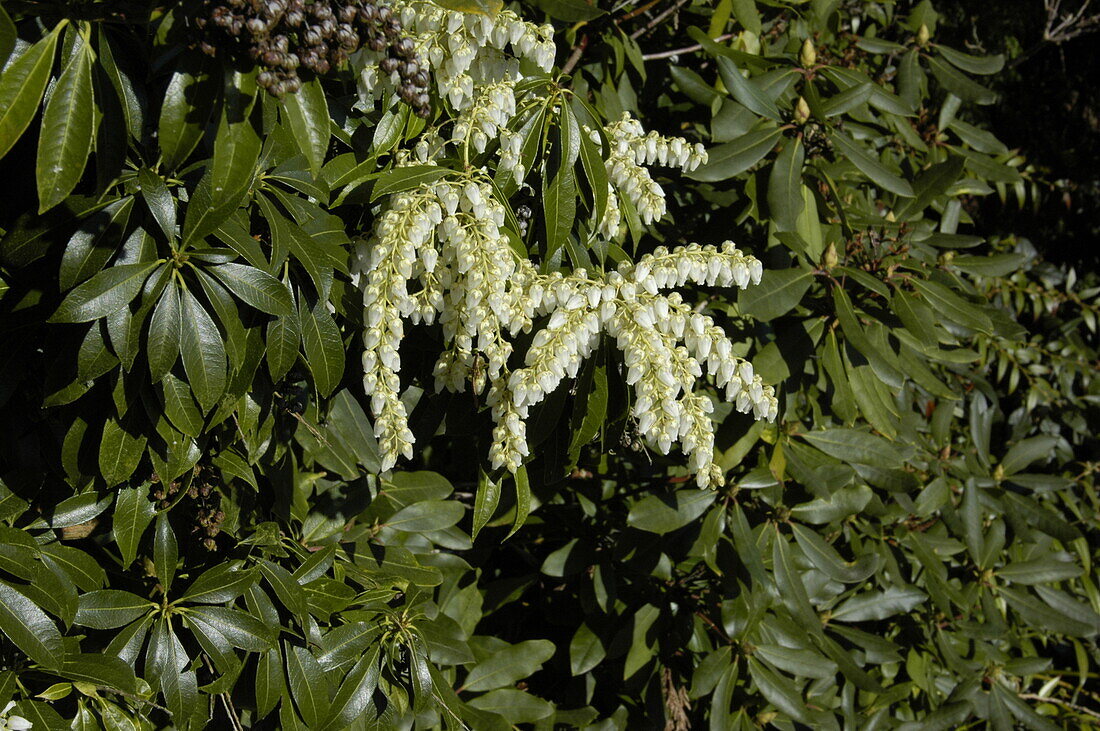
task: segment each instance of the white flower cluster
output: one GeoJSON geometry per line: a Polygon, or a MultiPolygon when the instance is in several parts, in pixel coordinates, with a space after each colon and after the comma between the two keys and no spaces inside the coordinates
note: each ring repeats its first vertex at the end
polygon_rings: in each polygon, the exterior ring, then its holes
{"type": "MultiPolygon", "coordinates": [[[[465,111],[476,99],[476,86],[504,81],[518,81],[523,78],[522,61],[526,60],[545,73],[553,67],[555,52],[552,25],[536,25],[524,20],[511,10],[503,10],[492,15],[466,13],[446,9],[426,0],[399,0],[392,5],[400,14],[405,32],[412,38],[423,66],[429,71],[441,97],[446,98],[456,111],[465,111]]],[[[387,89],[380,83],[379,74],[371,63],[365,63],[361,75],[360,94],[367,98],[375,98],[387,89]]],[[[366,57],[372,52],[364,51],[366,57]]]]}
{"type": "MultiPolygon", "coordinates": [[[[707,161],[707,153],[701,144],[693,145],[683,138],[667,138],[652,132],[646,133],[639,122],[624,113],[621,119],[606,127],[611,149],[606,163],[610,180],[613,185],[610,197],[614,204],[614,215],[610,206],[601,224],[601,233],[618,228],[618,204],[615,189],[630,201],[643,223],[648,224],[663,217],[666,210],[664,191],[643,166],[656,164],[678,168],[688,173],[707,161]]],[[[594,142],[600,143],[596,130],[586,130],[594,142]]]]}
{"type": "Polygon", "coordinates": [[[515,471],[528,453],[524,423],[531,409],[568,378],[574,378],[604,333],[615,339],[636,398],[632,412],[639,432],[662,454],[679,442],[701,486],[721,484],[722,476],[714,461],[710,398],[694,390],[706,372],[738,409],[772,420],[778,410],[773,388],[763,385],[749,363],[733,355],[733,344],[709,317],[693,311],[677,293],[661,293],[691,283],[723,287],[745,287],[760,280],[760,262],[728,242],[721,248],[693,245],[669,251],[663,248],[607,274],[590,274],[580,268],[570,274],[539,274],[526,258],[514,254],[502,229],[506,214],[485,181],[447,179],[393,196],[368,245],[360,248],[354,278],[364,295],[364,385],[370,395],[385,470],[393,466],[400,455],[410,456],[413,439],[398,392],[402,319],[441,323],[447,344],[434,369],[437,389],[462,390],[469,380],[477,393],[491,383],[488,398],[496,425],[490,457],[493,465],[515,471]],[[524,367],[508,372],[513,347],[508,338],[531,329],[540,318],[547,318],[524,355],[524,367]]]}

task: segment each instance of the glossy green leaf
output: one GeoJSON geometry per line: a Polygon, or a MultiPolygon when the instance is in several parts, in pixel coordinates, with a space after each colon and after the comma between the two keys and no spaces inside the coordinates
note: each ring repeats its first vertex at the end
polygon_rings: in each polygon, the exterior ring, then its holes
{"type": "Polygon", "coordinates": [[[830,139],[839,155],[850,162],[869,179],[886,190],[903,197],[911,197],[915,195],[910,183],[898,175],[892,172],[875,156],[868,152],[860,145],[842,133],[835,132],[830,135],[830,139]]]}
{"type": "Polygon", "coordinates": [[[472,692],[491,690],[511,685],[520,679],[527,677],[537,671],[555,652],[554,644],[546,640],[531,640],[506,646],[478,663],[471,669],[462,684],[461,690],[472,692]]]}
{"type": "Polygon", "coordinates": [[[154,503],[148,498],[148,484],[137,487],[127,488],[118,491],[112,520],[113,534],[121,555],[123,566],[128,567],[135,560],[140,541],[155,513],[154,503]]]}
{"type": "Polygon", "coordinates": [[[783,270],[769,269],[765,271],[758,285],[753,285],[740,292],[738,296],[738,304],[740,311],[761,321],[769,321],[785,314],[798,305],[813,282],[813,274],[810,270],[796,268],[783,270]]]}
{"type": "Polygon", "coordinates": [[[56,668],[61,664],[64,653],[64,649],[62,637],[56,626],[43,611],[22,593],[8,583],[0,582],[0,629],[11,642],[35,662],[49,669],[56,668]]]}
{"type": "Polygon", "coordinates": [[[327,396],[333,392],[341,381],[345,367],[343,342],[337,326],[321,300],[312,307],[308,307],[303,299],[299,304],[298,318],[301,325],[303,350],[317,389],[322,396],[327,396]]]}
{"type": "Polygon", "coordinates": [[[36,165],[36,179],[39,197],[39,213],[52,208],[69,195],[81,178],[91,151],[96,125],[92,71],[94,60],[94,52],[89,43],[82,41],[73,59],[67,62],[51,93],[43,114],[36,165]]]}
{"type": "Polygon", "coordinates": [[[314,79],[301,85],[301,89],[296,93],[286,95],[282,107],[299,148],[309,162],[310,169],[315,178],[319,175],[329,143],[329,112],[325,94],[319,79],[314,79]]]}
{"type": "Polygon", "coordinates": [[[60,28],[58,26],[11,62],[0,78],[0,158],[4,157],[22,135],[34,117],[45,90],[53,64],[60,28]]]}
{"type": "Polygon", "coordinates": [[[742,74],[736,63],[730,58],[722,55],[718,60],[718,66],[722,81],[733,97],[740,103],[757,114],[779,122],[780,115],[775,103],[758,85],[756,79],[746,79],[742,74]]]}
{"type": "Polygon", "coordinates": [[[163,512],[156,516],[153,552],[153,560],[156,574],[165,590],[170,588],[176,571],[179,554],[178,542],[174,531],[169,521],[167,513],[163,512]]]}
{"type": "Polygon", "coordinates": [[[212,317],[190,291],[185,289],[180,292],[181,304],[180,312],[182,324],[180,346],[183,364],[194,396],[204,412],[208,412],[220,399],[225,389],[227,378],[226,351],[221,335],[212,317]]]}
{"type": "Polygon", "coordinates": [[[280,281],[258,268],[232,263],[226,263],[207,269],[213,274],[234,294],[248,304],[263,312],[278,316],[290,316],[294,314],[294,305],[288,290],[280,281]]]}
{"type": "Polygon", "coordinates": [[[71,291],[51,317],[51,321],[68,323],[87,322],[106,316],[129,303],[140,293],[145,282],[152,270],[159,265],[155,262],[146,263],[124,264],[111,267],[101,272],[71,291]]]}
{"type": "Polygon", "coordinates": [[[146,348],[150,374],[154,383],[161,381],[176,363],[179,357],[182,334],[182,320],[179,290],[173,283],[165,288],[153,312],[150,322],[146,348]]]}

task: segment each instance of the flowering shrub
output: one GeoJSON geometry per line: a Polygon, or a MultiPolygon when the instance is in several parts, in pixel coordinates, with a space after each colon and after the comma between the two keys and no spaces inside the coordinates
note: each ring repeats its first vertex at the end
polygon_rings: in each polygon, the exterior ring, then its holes
{"type": "Polygon", "coordinates": [[[894,4],[652,3],[628,7],[551,0],[502,6],[485,0],[200,2],[7,3],[0,12],[0,158],[17,181],[1,216],[0,365],[0,695],[10,727],[418,728],[792,726],[1073,723],[1092,714],[1091,666],[1100,616],[1092,580],[1092,439],[1097,291],[1093,280],[1042,263],[1023,241],[983,241],[970,219],[976,197],[1023,187],[1022,158],[966,119],[967,106],[991,100],[975,77],[997,73],[1002,62],[939,46],[931,5],[901,16],[894,4]]]}

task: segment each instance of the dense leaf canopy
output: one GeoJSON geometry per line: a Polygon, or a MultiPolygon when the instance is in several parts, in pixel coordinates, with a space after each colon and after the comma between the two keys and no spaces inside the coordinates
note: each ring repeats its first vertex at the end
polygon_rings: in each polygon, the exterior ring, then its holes
{"type": "Polygon", "coordinates": [[[1045,261],[1032,243],[980,222],[1034,203],[1046,190],[1022,150],[1010,149],[983,125],[1005,58],[941,43],[944,21],[930,3],[811,1],[410,0],[5,2],[0,7],[0,156],[6,196],[0,219],[0,715],[50,728],[511,729],[1075,728],[1100,720],[1097,455],[1100,286],[1095,275],[1045,261]]]}

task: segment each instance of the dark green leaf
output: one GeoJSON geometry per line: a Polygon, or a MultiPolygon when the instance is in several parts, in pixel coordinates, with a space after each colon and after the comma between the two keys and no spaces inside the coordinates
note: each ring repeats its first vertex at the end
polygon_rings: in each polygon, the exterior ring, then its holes
{"type": "Polygon", "coordinates": [[[318,392],[323,396],[327,396],[333,392],[341,381],[344,370],[344,348],[340,332],[322,300],[318,300],[313,307],[309,307],[301,299],[298,316],[301,324],[303,349],[318,392]]]}
{"type": "Polygon", "coordinates": [[[277,279],[257,268],[233,263],[227,263],[212,267],[207,270],[216,276],[229,290],[246,303],[266,313],[278,316],[289,316],[294,314],[294,305],[288,289],[277,279]]]}
{"type": "Polygon", "coordinates": [[[746,79],[736,64],[728,56],[720,56],[718,60],[719,71],[723,82],[733,97],[740,103],[757,114],[767,117],[779,122],[781,118],[775,103],[758,85],[756,79],[746,79]]]}
{"type": "Polygon", "coordinates": [[[80,180],[92,148],[96,125],[92,73],[94,53],[89,43],[82,41],[74,59],[68,62],[53,89],[43,114],[36,166],[36,178],[39,197],[39,214],[51,208],[66,198],[80,180]]]}
{"type": "Polygon", "coordinates": [[[225,389],[227,378],[226,353],[222,337],[214,321],[204,307],[187,289],[180,292],[181,300],[182,330],[180,346],[184,367],[194,395],[204,412],[208,412],[220,399],[225,389]]]}
{"type": "Polygon", "coordinates": [[[57,668],[61,663],[64,652],[62,637],[56,626],[43,611],[22,593],[7,583],[0,581],[0,629],[11,642],[34,661],[47,668],[57,668]]]}
{"type": "Polygon", "coordinates": [[[700,181],[713,182],[729,179],[749,169],[771,151],[782,135],[782,129],[771,127],[748,132],[731,141],[708,150],[708,162],[694,171],[687,174],[687,177],[700,181]]]}
{"type": "Polygon", "coordinates": [[[127,625],[156,607],[156,603],[126,591],[111,589],[106,589],[80,594],[78,609],[75,619],[76,624],[97,629],[114,629],[127,625]]]}
{"type": "Polygon", "coordinates": [[[101,272],[77,287],[69,293],[49,320],[53,322],[87,322],[104,317],[125,306],[139,294],[151,271],[158,266],[158,262],[117,265],[101,272]]]}
{"type": "Polygon", "coordinates": [[[762,321],[771,320],[787,313],[800,302],[813,281],[813,273],[805,269],[788,269],[784,270],[766,269],[758,285],[753,285],[740,292],[738,296],[738,306],[742,313],[762,321]]]}
{"type": "Polygon", "coordinates": [[[21,136],[34,117],[46,87],[52,67],[60,28],[60,24],[13,61],[0,76],[0,150],[0,158],[3,158],[21,136]]]}
{"type": "Polygon", "coordinates": [[[880,160],[869,153],[860,145],[840,132],[833,132],[830,136],[831,141],[840,155],[852,163],[855,167],[872,181],[886,190],[903,197],[914,197],[914,192],[910,183],[889,170],[880,160]]]}
{"type": "Polygon", "coordinates": [[[178,557],[178,542],[167,513],[161,512],[156,518],[153,559],[157,577],[166,591],[170,588],[175,574],[178,557]]]}
{"type": "Polygon", "coordinates": [[[794,231],[797,227],[797,222],[804,206],[802,191],[802,171],[804,160],[804,151],[800,138],[788,139],[771,169],[769,176],[767,198],[772,218],[778,231],[794,231]]]}
{"type": "Polygon", "coordinates": [[[314,79],[303,84],[298,92],[286,95],[282,107],[299,148],[307,159],[312,173],[315,177],[319,176],[329,140],[329,112],[325,94],[319,79],[314,79]]]}

